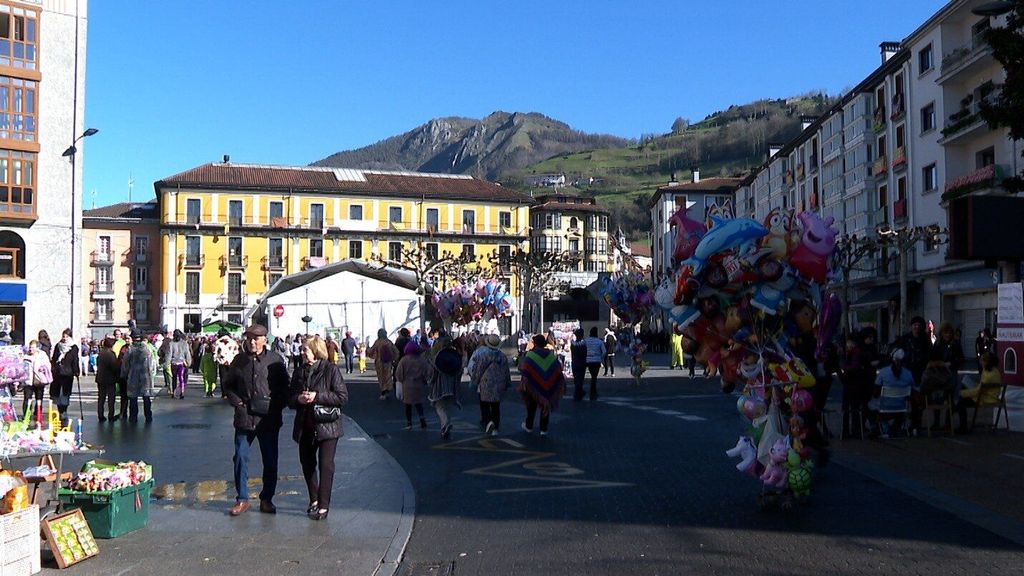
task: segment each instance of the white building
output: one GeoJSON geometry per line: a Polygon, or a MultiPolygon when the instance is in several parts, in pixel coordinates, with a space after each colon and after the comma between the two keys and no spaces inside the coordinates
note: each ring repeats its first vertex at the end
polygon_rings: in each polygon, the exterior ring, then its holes
{"type": "Polygon", "coordinates": [[[81,302],[81,228],[83,141],[75,143],[74,175],[69,157],[61,156],[84,130],[87,0],[0,0],[0,78],[7,101],[1,101],[0,128],[0,330],[12,332],[16,342],[26,342],[44,328],[54,338],[71,323],[77,332],[84,326],[81,302]]]}

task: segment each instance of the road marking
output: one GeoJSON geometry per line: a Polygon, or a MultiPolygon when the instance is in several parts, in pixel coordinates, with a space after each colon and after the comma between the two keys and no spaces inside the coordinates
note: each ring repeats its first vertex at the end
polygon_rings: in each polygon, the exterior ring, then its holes
{"type": "Polygon", "coordinates": [[[368,439],[364,437],[352,437],[348,438],[348,441],[367,441],[368,439]]]}
{"type": "Polygon", "coordinates": [[[676,411],[670,410],[661,410],[656,413],[663,415],[673,416],[677,416],[684,415],[684,413],[676,411]]]}
{"type": "Polygon", "coordinates": [[[638,410],[649,411],[656,411],[659,409],[658,408],[650,406],[634,406],[636,405],[632,406],[631,407],[638,410]]]}
{"type": "Polygon", "coordinates": [[[1024,456],[1010,453],[1004,453],[1003,456],[1020,460],[1024,460],[1024,456]]]}
{"type": "Polygon", "coordinates": [[[684,415],[678,416],[676,417],[683,420],[696,422],[701,421],[705,421],[707,419],[699,416],[691,415],[684,415]]]}

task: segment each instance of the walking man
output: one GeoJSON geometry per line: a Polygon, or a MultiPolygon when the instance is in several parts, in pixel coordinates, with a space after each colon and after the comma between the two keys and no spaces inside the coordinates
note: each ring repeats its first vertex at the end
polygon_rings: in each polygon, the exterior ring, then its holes
{"type": "Polygon", "coordinates": [[[591,328],[589,336],[584,340],[587,349],[586,362],[588,370],[591,376],[589,399],[594,402],[598,398],[596,382],[601,365],[606,352],[605,344],[598,336],[598,329],[596,326],[591,328]]]}
{"type": "Polygon", "coordinates": [[[352,335],[351,331],[345,331],[345,337],[341,343],[341,351],[345,360],[345,369],[347,374],[353,374],[353,359],[356,348],[356,342],[352,335]]]}
{"type": "Polygon", "coordinates": [[[614,361],[618,343],[616,335],[610,328],[605,328],[605,338],[604,336],[605,352],[603,362],[604,368],[603,375],[608,377],[610,371],[612,378],[615,374],[615,370],[614,361]]]}
{"type": "Polygon", "coordinates": [[[272,501],[278,480],[278,444],[283,410],[287,403],[289,379],[284,358],[267,347],[267,330],[263,325],[253,324],[242,334],[246,344],[243,352],[237,355],[231,363],[223,384],[223,390],[229,402],[234,408],[234,477],[236,488],[236,503],[230,510],[231,516],[239,516],[249,509],[248,466],[251,443],[258,439],[263,465],[263,486],[260,496],[260,513],[276,514],[276,508],[272,501]]]}

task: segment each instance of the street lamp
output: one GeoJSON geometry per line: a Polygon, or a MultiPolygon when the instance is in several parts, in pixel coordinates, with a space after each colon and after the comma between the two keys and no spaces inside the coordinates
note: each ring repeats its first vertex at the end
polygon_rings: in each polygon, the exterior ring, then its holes
{"type": "Polygon", "coordinates": [[[308,336],[309,330],[308,325],[312,320],[308,313],[308,293],[309,289],[307,286],[305,289],[305,315],[300,320],[305,323],[305,329],[304,334],[308,336]]]}
{"type": "Polygon", "coordinates": [[[72,144],[62,153],[62,157],[70,158],[71,170],[71,256],[69,291],[70,315],[69,329],[74,333],[75,317],[75,301],[74,286],[76,266],[76,254],[75,250],[76,238],[76,223],[75,212],[76,190],[76,174],[75,163],[76,155],[78,150],[76,144],[83,138],[95,135],[99,131],[94,128],[88,128],[72,142],[72,144]]]}

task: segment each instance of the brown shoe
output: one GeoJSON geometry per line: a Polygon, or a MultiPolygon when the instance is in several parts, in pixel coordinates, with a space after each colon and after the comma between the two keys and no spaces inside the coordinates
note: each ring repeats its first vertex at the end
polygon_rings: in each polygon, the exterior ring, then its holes
{"type": "Polygon", "coordinates": [[[276,507],[271,501],[267,500],[261,500],[259,510],[261,513],[272,514],[276,514],[276,507]]]}
{"type": "Polygon", "coordinates": [[[238,501],[230,510],[229,512],[231,516],[238,516],[246,512],[250,507],[250,503],[247,501],[238,501]]]}

